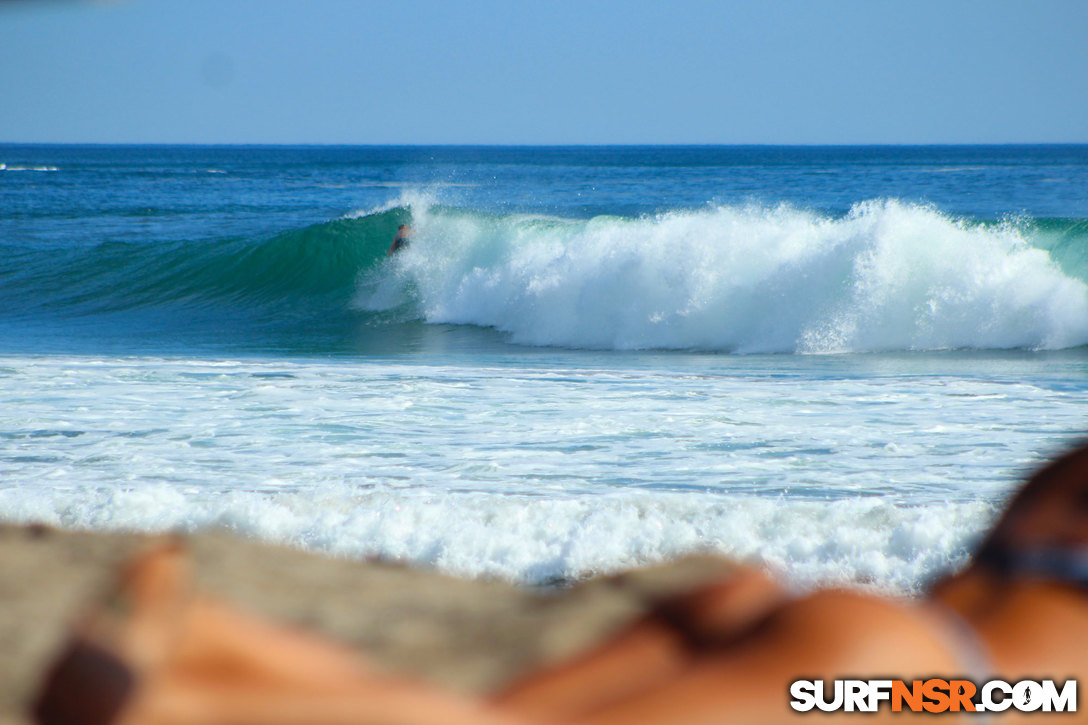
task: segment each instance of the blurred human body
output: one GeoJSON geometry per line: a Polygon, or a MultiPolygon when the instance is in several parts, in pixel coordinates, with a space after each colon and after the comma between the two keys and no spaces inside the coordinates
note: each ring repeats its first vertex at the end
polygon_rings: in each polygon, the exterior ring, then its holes
{"type": "MultiPolygon", "coordinates": [[[[784,722],[809,716],[790,709],[790,683],[799,679],[873,678],[1001,680],[1082,678],[1088,674],[1088,583],[1079,567],[1088,552],[1088,447],[1061,458],[1037,474],[1016,497],[967,570],[941,580],[925,597],[907,601],[836,588],[794,598],[760,570],[742,566],[726,566],[719,582],[669,600],[598,647],[556,667],[536,672],[484,701],[459,697],[425,684],[378,674],[345,649],[186,593],[183,558],[175,548],[139,560],[119,586],[123,618],[106,611],[83,626],[49,680],[38,710],[39,723],[108,721],[85,716],[110,707],[65,709],[65,703],[103,701],[102,673],[120,667],[130,672],[133,685],[113,695],[119,723],[231,725],[386,723],[635,723],[784,722]]],[[[1036,721],[1038,716],[1009,710],[1001,722],[1036,721]]],[[[878,721],[897,716],[886,708],[875,716],[878,721]]],[[[857,714],[840,713],[832,721],[858,719],[857,714]]],[[[1085,721],[1080,714],[1062,721],[1085,721]]]]}

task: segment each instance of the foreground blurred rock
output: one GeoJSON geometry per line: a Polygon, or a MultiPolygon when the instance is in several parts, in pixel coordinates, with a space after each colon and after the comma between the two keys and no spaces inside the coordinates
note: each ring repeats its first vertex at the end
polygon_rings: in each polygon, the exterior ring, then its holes
{"type": "MultiPolygon", "coordinates": [[[[465,581],[397,564],[335,559],[237,539],[218,531],[187,537],[198,588],[246,609],[358,647],[377,666],[427,679],[466,692],[490,691],[529,669],[559,660],[613,632],[661,596],[709,580],[719,572],[720,562],[710,557],[695,557],[662,567],[593,580],[563,589],[540,591],[498,582],[465,581]]],[[[109,585],[120,562],[149,543],[151,536],[58,531],[50,528],[0,525],[0,725],[26,723],[25,709],[43,671],[58,648],[73,617],[109,585]]]]}

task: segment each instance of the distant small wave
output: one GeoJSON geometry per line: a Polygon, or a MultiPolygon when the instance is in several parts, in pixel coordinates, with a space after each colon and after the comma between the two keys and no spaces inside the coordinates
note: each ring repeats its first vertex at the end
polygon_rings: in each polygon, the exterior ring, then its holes
{"type": "Polygon", "coordinates": [[[924,173],[952,173],[982,171],[984,171],[991,167],[976,165],[974,166],[949,166],[926,168],[925,167],[918,170],[924,173]]]}
{"type": "Polygon", "coordinates": [[[59,170],[59,168],[55,166],[45,166],[37,165],[33,166],[15,165],[9,165],[5,163],[0,163],[0,171],[15,172],[19,171],[38,172],[54,172],[59,170]]]}

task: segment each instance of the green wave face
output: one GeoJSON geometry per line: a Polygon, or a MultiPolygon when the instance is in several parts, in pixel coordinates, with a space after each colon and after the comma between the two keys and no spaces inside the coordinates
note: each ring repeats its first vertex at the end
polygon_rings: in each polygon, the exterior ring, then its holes
{"type": "Polygon", "coordinates": [[[238,311],[312,310],[327,309],[338,298],[350,299],[356,275],[382,260],[398,225],[410,218],[406,209],[396,209],[372,215],[331,221],[261,239],[232,238],[199,240],[166,244],[106,243],[85,249],[42,251],[24,247],[9,249],[0,267],[0,297],[9,315],[89,315],[149,308],[218,309],[238,311]]]}
{"type": "Polygon", "coordinates": [[[1088,282],[1088,219],[1047,219],[1035,220],[1029,224],[1028,234],[1033,245],[1048,251],[1051,257],[1062,269],[1068,275],[1088,282]]]}

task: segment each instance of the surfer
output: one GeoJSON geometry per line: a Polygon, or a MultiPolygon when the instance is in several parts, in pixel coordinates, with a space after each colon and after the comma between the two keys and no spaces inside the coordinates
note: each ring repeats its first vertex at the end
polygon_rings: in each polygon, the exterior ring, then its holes
{"type": "Polygon", "coordinates": [[[386,256],[391,256],[398,251],[406,247],[410,241],[412,233],[412,229],[406,224],[401,224],[398,228],[391,245],[386,256]]]}
{"type": "MultiPolygon", "coordinates": [[[[146,723],[164,725],[186,722],[299,725],[379,722],[468,724],[583,723],[793,722],[807,717],[789,708],[791,682],[803,678],[830,680],[869,675],[923,681],[938,673],[981,684],[995,677],[1012,682],[1034,675],[1084,678],[1088,673],[1088,453],[1088,446],[1062,457],[1035,475],[1013,500],[967,568],[938,582],[927,594],[910,602],[861,591],[829,589],[798,596],[750,566],[723,566],[723,580],[664,603],[588,653],[532,674],[489,699],[460,697],[431,685],[376,673],[346,648],[267,621],[190,592],[180,546],[166,547],[138,560],[127,570],[109,603],[80,627],[48,678],[36,711],[38,723],[146,723]]],[[[885,708],[862,721],[881,722],[896,715],[885,708]]]]}

